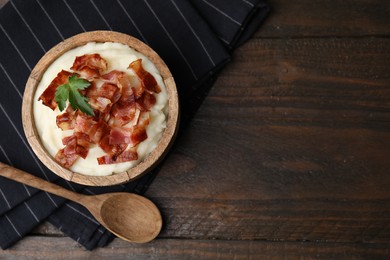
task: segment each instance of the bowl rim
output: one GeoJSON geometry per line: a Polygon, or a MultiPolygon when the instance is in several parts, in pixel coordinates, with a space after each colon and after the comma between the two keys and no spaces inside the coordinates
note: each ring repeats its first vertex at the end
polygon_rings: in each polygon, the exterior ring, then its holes
{"type": "Polygon", "coordinates": [[[166,64],[154,50],[140,40],[127,34],[111,31],[91,31],[78,34],[63,41],[51,48],[38,62],[33,69],[27,81],[23,96],[22,107],[22,121],[23,127],[27,140],[34,152],[43,164],[57,175],[69,181],[90,186],[108,186],[120,184],[135,180],[151,170],[165,157],[172,145],[176,137],[179,126],[179,100],[176,85],[172,75],[166,64]],[[74,48],[85,45],[90,42],[116,42],[121,43],[130,47],[141,53],[151,60],[159,72],[166,87],[168,95],[168,110],[167,125],[159,142],[153,151],[138,164],[124,172],[103,176],[96,176],[84,175],[65,168],[56,162],[54,158],[45,149],[35,126],[35,122],[33,112],[33,107],[35,92],[40,81],[47,68],[59,57],[66,52],[74,48]]]}

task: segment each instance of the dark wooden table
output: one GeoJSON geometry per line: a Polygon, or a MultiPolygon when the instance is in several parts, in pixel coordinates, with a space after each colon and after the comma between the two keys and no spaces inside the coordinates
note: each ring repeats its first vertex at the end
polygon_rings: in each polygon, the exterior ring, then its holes
{"type": "Polygon", "coordinates": [[[145,245],[130,244],[117,239],[106,248],[87,251],[53,227],[46,223],[11,249],[0,252],[0,258],[18,259],[31,257],[43,258],[178,259],[229,259],[302,258],[351,259],[386,258],[390,255],[390,2],[386,0],[269,0],[273,7],[273,13],[252,39],[234,53],[232,62],[226,67],[191,124],[177,141],[176,147],[146,194],[160,207],[164,220],[164,227],[157,240],[145,245]]]}

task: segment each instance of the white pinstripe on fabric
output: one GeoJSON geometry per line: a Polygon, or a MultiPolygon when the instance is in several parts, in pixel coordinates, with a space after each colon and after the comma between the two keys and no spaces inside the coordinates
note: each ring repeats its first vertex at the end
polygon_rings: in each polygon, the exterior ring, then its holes
{"type": "Polygon", "coordinates": [[[84,188],[84,192],[85,191],[92,195],[97,195],[89,189],[88,188],[84,188]]]}
{"type": "Polygon", "coordinates": [[[7,160],[7,161],[9,165],[13,166],[12,162],[5,151],[1,145],[0,144],[0,149],[7,160]]]}
{"type": "Polygon", "coordinates": [[[142,33],[139,28],[131,17],[130,15],[123,5],[120,1],[121,0],[117,0],[118,3],[123,10],[126,15],[142,38],[144,42],[148,44],[148,42],[145,37],[142,33]]]}
{"type": "MultiPolygon", "coordinates": [[[[30,149],[24,140],[10,117],[0,102],[0,108],[3,112],[22,141],[38,166],[45,177],[48,181],[48,178],[42,167],[40,165],[30,149]]],[[[32,70],[31,67],[26,60],[12,39],[8,34],[3,26],[0,24],[2,30],[16,50],[30,71],[32,70]]],[[[5,68],[1,65],[2,69],[14,88],[16,89],[18,93],[21,98],[23,97],[11,78],[5,68]]],[[[71,8],[67,3],[66,0],[63,0],[69,9],[76,20],[84,31],[85,31],[83,26],[71,8]]],[[[36,39],[39,44],[40,42],[36,36],[26,22],[21,14],[14,5],[13,2],[12,4],[19,15],[29,28],[33,35],[36,39]]],[[[48,192],[44,192],[56,208],[58,208],[57,204],[48,192]]],[[[25,204],[29,211],[38,222],[39,221],[35,214],[29,206],[25,204]]],[[[61,37],[64,38],[56,25],[52,22],[53,25],[61,37]]],[[[11,224],[20,237],[21,237],[19,233],[16,228],[8,217],[7,218],[11,224]]],[[[25,188],[28,195],[31,196],[31,195],[26,186],[23,184],[25,188]]],[[[51,18],[46,11],[45,12],[51,21],[53,20],[51,18]]],[[[71,187],[73,191],[74,189],[69,182],[66,183],[71,187]]],[[[77,213],[82,213],[76,210],[77,213]]],[[[40,4],[38,0],[36,1],[40,4]]],[[[43,10],[44,8],[41,6],[43,10]]],[[[6,198],[5,196],[4,194],[4,198],[6,198]]],[[[86,217],[88,216],[82,215],[86,217]]],[[[5,151],[2,152],[5,153],[5,151]]]]}
{"type": "MultiPolygon", "coordinates": [[[[24,145],[25,145],[32,157],[47,180],[49,180],[45,172],[41,166],[32,152],[30,148],[26,143],[24,139],[20,133],[10,117],[6,111],[3,107],[1,103],[0,104],[0,108],[3,112],[22,141],[24,145]]],[[[6,31],[0,23],[1,28],[6,35],[8,39],[12,44],[31,71],[31,67],[30,67],[25,59],[22,54],[17,47],[10,36],[8,35],[6,31]]],[[[11,83],[17,91],[20,97],[21,98],[23,98],[21,94],[14,83],[13,83],[12,79],[7,72],[3,66],[1,64],[1,67],[11,83]]],[[[26,189],[29,195],[30,194],[27,189],[26,187],[26,189]]]]}
{"type": "Polygon", "coordinates": [[[31,193],[30,192],[25,184],[22,184],[26,191],[29,197],[31,197],[31,193]]]}
{"type": "Polygon", "coordinates": [[[180,9],[177,5],[174,0],[170,0],[185,22],[200,44],[206,54],[210,60],[213,66],[214,65],[215,67],[215,63],[212,58],[208,51],[199,37],[191,25],[185,17],[180,9]]]}
{"type": "Polygon", "coordinates": [[[255,7],[253,6],[255,5],[250,2],[246,0],[243,0],[241,1],[247,4],[252,7],[255,7]]]}
{"type": "Polygon", "coordinates": [[[21,58],[27,67],[30,71],[32,70],[31,66],[30,66],[22,54],[19,49],[14,42],[2,25],[0,23],[0,28],[6,36],[7,38],[11,43],[15,49],[18,53],[21,58]]]}
{"type": "Polygon", "coordinates": [[[58,205],[57,204],[53,199],[49,193],[45,191],[44,193],[45,193],[56,208],[58,208],[58,205]]]}
{"type": "Polygon", "coordinates": [[[24,204],[29,211],[37,222],[38,224],[40,222],[36,215],[32,210],[29,205],[25,202],[24,203],[24,204]]]}
{"type": "Polygon", "coordinates": [[[1,194],[9,209],[11,209],[12,208],[7,198],[1,188],[0,189],[0,194],[1,194]]]}
{"type": "Polygon", "coordinates": [[[22,136],[12,120],[0,102],[0,108],[3,112],[12,126],[19,137],[20,138],[27,149],[35,162],[47,180],[49,180],[45,172],[39,163],[28,145],[22,136]]]}
{"type": "Polygon", "coordinates": [[[16,86],[15,84],[8,73],[5,69],[1,63],[0,62],[0,66],[6,76],[15,90],[22,99],[23,96],[19,90],[16,86]]]}
{"type": "MultiPolygon", "coordinates": [[[[5,151],[1,145],[0,144],[0,149],[6,158],[9,165],[13,166],[13,163],[12,162],[5,151]]],[[[26,185],[24,184],[22,184],[25,189],[27,194],[29,195],[27,196],[31,196],[31,194],[26,185]]]]}
{"type": "Polygon", "coordinates": [[[76,15],[69,4],[68,4],[66,0],[62,0],[72,14],[75,19],[78,23],[84,32],[86,32],[86,30],[80,21],[77,17],[76,15]]]}
{"type": "Polygon", "coordinates": [[[41,3],[40,0],[36,0],[37,4],[38,3],[40,7],[48,18],[51,23],[61,38],[63,41],[64,39],[64,37],[54,22],[51,17],[48,13],[44,7],[41,3]]]}
{"type": "Polygon", "coordinates": [[[230,42],[222,37],[223,36],[217,35],[218,38],[223,42],[228,45],[230,44],[230,42]]]}
{"type": "Polygon", "coordinates": [[[226,13],[212,4],[205,0],[201,0],[205,3],[223,15],[233,22],[240,26],[241,26],[241,23],[236,20],[226,13]]]}
{"type": "Polygon", "coordinates": [[[88,216],[81,212],[77,209],[73,207],[67,203],[66,206],[79,214],[92,222],[98,225],[100,225],[100,223],[96,221],[96,220],[88,216]]]}
{"type": "Polygon", "coordinates": [[[195,80],[199,80],[198,79],[191,65],[186,58],[180,49],[177,44],[174,40],[157,15],[153,9],[150,5],[147,0],[144,0],[144,1],[156,19],[159,23],[162,28],[179,53],[182,58],[187,65],[191,72],[195,80]]]}
{"type": "MultiPolygon", "coordinates": [[[[11,78],[5,69],[0,62],[0,66],[7,77],[15,89],[18,93],[21,98],[23,97],[19,90],[18,90],[16,86],[13,82],[11,78]]],[[[67,184],[74,192],[75,190],[71,184],[67,181],[66,182],[67,184]]],[[[1,147],[0,147],[2,151],[7,158],[9,161],[9,159],[6,154],[3,148],[1,147]]],[[[48,179],[45,173],[41,167],[41,169],[46,178],[47,179],[48,179]]],[[[53,203],[57,206],[57,205],[50,196],[49,196],[53,203]]],[[[29,196],[30,194],[27,188],[26,189],[26,191],[28,192],[29,196]]],[[[5,114],[5,111],[3,107],[2,109],[5,114]]],[[[10,118],[6,113],[7,118],[9,118],[10,120],[10,118]]],[[[16,129],[15,126],[14,129],[16,129]]],[[[22,140],[24,140],[23,138],[22,140]]]]}
{"type": "Polygon", "coordinates": [[[109,24],[101,12],[97,6],[94,2],[93,0],[90,0],[91,3],[94,7],[102,19],[110,30],[112,30],[111,26],[109,24]]]}
{"type": "Polygon", "coordinates": [[[7,215],[8,214],[4,214],[4,215],[9,223],[10,223],[12,227],[18,236],[21,238],[22,236],[19,231],[18,231],[16,227],[7,215]]]}
{"type": "Polygon", "coordinates": [[[24,18],[22,14],[18,9],[14,3],[13,1],[10,1],[12,6],[14,9],[18,14],[30,32],[36,41],[43,51],[45,54],[46,50],[38,38],[33,31],[30,26],[24,18]]]}
{"type": "Polygon", "coordinates": [[[72,191],[77,191],[75,189],[71,184],[71,183],[65,180],[66,184],[70,187],[72,191]]]}

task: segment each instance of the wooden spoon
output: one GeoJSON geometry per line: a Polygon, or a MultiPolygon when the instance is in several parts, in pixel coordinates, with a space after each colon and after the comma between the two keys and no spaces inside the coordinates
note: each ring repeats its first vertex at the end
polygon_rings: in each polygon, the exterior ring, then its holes
{"type": "Polygon", "coordinates": [[[30,174],[0,162],[0,175],[7,178],[47,192],[66,198],[82,205],[88,209],[98,221],[107,229],[120,238],[130,242],[141,243],[145,243],[154,239],[160,232],[162,225],[162,220],[161,215],[157,207],[149,200],[144,197],[135,194],[127,193],[110,193],[92,196],[79,194],[68,190],[52,183],[48,182],[30,174]]]}

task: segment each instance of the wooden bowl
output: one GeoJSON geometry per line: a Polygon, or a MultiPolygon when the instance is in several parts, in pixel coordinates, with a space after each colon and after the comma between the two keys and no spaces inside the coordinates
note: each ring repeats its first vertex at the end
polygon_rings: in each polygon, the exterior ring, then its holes
{"type": "Polygon", "coordinates": [[[52,171],[59,176],[69,181],[92,186],[106,186],[119,184],[128,182],[137,178],[149,171],[161,161],[168,151],[173,142],[177,132],[179,117],[179,104],[176,86],[173,78],[168,68],[161,58],[148,46],[139,40],[126,34],[108,31],[94,31],[76,35],[60,43],[54,47],[43,56],[32,71],[27,81],[22,104],[22,117],[23,125],[26,137],[33,150],[40,160],[52,171]],[[168,95],[168,107],[167,126],[156,148],[142,161],[138,164],[125,172],[115,174],[107,176],[89,176],[74,172],[61,166],[54,159],[46,150],[41,141],[35,126],[33,111],[33,103],[36,89],[44,73],[53,61],[69,50],[84,45],[89,42],[117,42],[128,46],[143,54],[152,61],[158,70],[165,84],[168,95]]]}

